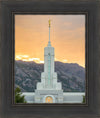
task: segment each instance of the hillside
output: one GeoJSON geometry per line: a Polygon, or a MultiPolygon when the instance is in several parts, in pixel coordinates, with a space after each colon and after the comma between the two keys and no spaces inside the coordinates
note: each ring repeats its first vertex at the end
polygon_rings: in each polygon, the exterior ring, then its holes
{"type": "MultiPolygon", "coordinates": [[[[69,63],[55,62],[55,71],[57,72],[58,76],[58,81],[62,82],[62,87],[64,91],[71,92],[84,92],[85,90],[85,69],[77,64],[75,63],[69,63]]],[[[30,92],[34,91],[36,87],[36,84],[39,80],[40,82],[41,72],[43,72],[44,66],[43,64],[38,64],[34,62],[15,61],[15,87],[20,86],[21,90],[24,92],[30,92]]]]}

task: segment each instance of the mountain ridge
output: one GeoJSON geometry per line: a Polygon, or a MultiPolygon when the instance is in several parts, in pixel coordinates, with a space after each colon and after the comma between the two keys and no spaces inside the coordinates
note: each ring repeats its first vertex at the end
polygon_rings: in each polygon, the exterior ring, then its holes
{"type": "MultiPolygon", "coordinates": [[[[76,63],[64,63],[57,61],[55,61],[55,72],[57,72],[58,77],[58,81],[62,82],[62,87],[64,91],[69,92],[84,92],[85,90],[85,68],[76,63]]],[[[41,72],[43,72],[44,68],[44,64],[39,64],[33,61],[31,62],[26,62],[19,60],[20,61],[15,61],[15,89],[18,85],[21,88],[22,92],[33,92],[36,88],[36,84],[41,81],[41,72]]]]}

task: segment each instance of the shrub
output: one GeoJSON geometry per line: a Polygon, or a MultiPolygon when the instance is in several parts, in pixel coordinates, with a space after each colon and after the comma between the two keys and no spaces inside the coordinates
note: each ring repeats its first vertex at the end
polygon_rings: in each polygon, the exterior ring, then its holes
{"type": "Polygon", "coordinates": [[[21,90],[18,86],[15,90],[15,103],[27,103],[24,97],[26,96],[22,95],[21,90]]]}
{"type": "Polygon", "coordinates": [[[81,103],[85,103],[85,96],[83,96],[83,102],[81,103]]]}

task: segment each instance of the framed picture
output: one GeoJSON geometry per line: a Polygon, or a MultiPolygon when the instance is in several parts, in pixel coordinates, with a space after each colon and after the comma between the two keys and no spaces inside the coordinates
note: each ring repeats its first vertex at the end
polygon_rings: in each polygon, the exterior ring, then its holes
{"type": "Polygon", "coordinates": [[[99,37],[98,39],[99,33],[98,23],[99,16],[98,12],[99,6],[99,2],[79,1],[76,2],[72,1],[50,1],[46,2],[36,1],[12,2],[1,2],[2,17],[1,22],[1,26],[2,30],[1,35],[2,42],[1,49],[1,71],[2,89],[1,93],[2,99],[1,98],[2,106],[2,118],[9,117],[46,117],[48,114],[48,117],[79,117],[99,117],[99,81],[99,55],[99,37]]]}
{"type": "Polygon", "coordinates": [[[71,13],[67,15],[67,11],[65,15],[35,15],[25,14],[14,14],[15,26],[15,49],[14,78],[14,84],[13,91],[15,88],[15,95],[13,95],[15,100],[12,100],[16,103],[14,104],[21,103],[57,103],[61,104],[68,103],[84,103],[85,105],[86,99],[85,101],[86,94],[88,90],[86,88],[87,80],[86,82],[85,61],[85,37],[86,20],[87,14],[85,13],[81,14],[77,13],[77,14],[71,13]],[[19,94],[20,90],[21,92],[19,96],[19,94]]]}

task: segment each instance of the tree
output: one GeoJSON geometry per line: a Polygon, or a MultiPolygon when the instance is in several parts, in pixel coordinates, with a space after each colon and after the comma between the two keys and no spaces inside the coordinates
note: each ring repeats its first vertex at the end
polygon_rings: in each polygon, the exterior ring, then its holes
{"type": "Polygon", "coordinates": [[[26,96],[22,95],[21,90],[18,86],[15,90],[15,103],[27,103],[24,97],[26,96]]]}

